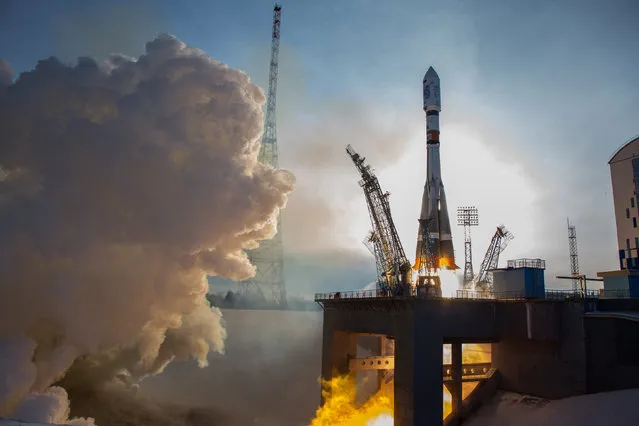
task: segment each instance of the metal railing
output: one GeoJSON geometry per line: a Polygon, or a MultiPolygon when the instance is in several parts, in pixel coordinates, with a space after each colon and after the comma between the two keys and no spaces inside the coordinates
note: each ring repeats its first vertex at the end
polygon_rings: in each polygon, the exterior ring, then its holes
{"type": "Polygon", "coordinates": [[[631,298],[630,291],[627,289],[619,289],[615,290],[607,289],[603,289],[599,290],[600,294],[600,298],[615,299],[622,299],[631,298]]]}
{"type": "MultiPolygon", "coordinates": [[[[560,301],[573,300],[614,299],[621,299],[630,298],[631,296],[628,290],[588,290],[584,291],[578,290],[546,290],[544,299],[528,296],[522,291],[493,292],[483,291],[457,290],[455,299],[474,300],[549,300],[560,301]]],[[[396,297],[386,290],[361,290],[357,291],[349,291],[325,293],[319,293],[315,294],[314,299],[316,302],[329,300],[356,299],[387,299],[396,297]]],[[[429,295],[428,298],[436,298],[429,295]]]]}
{"type": "Polygon", "coordinates": [[[523,291],[507,291],[501,292],[479,291],[458,290],[456,296],[457,299],[486,300],[486,299],[493,300],[543,300],[543,298],[536,297],[528,295],[523,291]]]}
{"type": "Polygon", "coordinates": [[[545,269],[545,261],[541,259],[537,259],[521,258],[522,259],[507,260],[507,268],[528,268],[541,269],[545,269]]]}
{"type": "Polygon", "coordinates": [[[389,291],[385,290],[361,290],[357,291],[348,291],[325,293],[319,293],[315,294],[315,301],[329,300],[352,299],[360,299],[383,298],[390,298],[394,297],[389,291]]]}
{"type": "Polygon", "coordinates": [[[600,299],[600,291],[598,290],[546,290],[545,295],[546,300],[573,300],[596,299],[600,299]]]}
{"type": "Polygon", "coordinates": [[[478,300],[491,299],[495,299],[495,294],[491,292],[485,291],[458,290],[457,289],[456,296],[457,299],[469,299],[478,300]]]}

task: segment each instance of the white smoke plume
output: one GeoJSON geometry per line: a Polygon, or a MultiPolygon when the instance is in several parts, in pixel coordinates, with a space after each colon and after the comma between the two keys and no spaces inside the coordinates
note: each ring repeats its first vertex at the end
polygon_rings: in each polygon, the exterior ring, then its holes
{"type": "Polygon", "coordinates": [[[64,424],[76,426],[95,426],[95,422],[90,418],[76,418],[69,420],[70,407],[67,392],[62,388],[58,386],[53,386],[41,393],[35,393],[25,396],[13,412],[12,417],[29,422],[44,422],[54,424],[64,424]]]}
{"type": "Polygon", "coordinates": [[[10,78],[0,78],[0,292],[0,404],[0,417],[31,413],[44,413],[28,420],[63,422],[58,413],[65,412],[63,389],[50,386],[64,378],[63,386],[106,383],[116,378],[129,383],[162,370],[170,360],[195,358],[201,366],[206,365],[208,351],[223,352],[225,333],[221,312],[206,303],[207,273],[241,281],[255,273],[243,250],[275,234],[275,212],[284,207],[295,180],[290,173],[257,163],[263,117],[264,92],[244,74],[165,34],[147,44],[145,54],[135,60],[115,55],[103,64],[84,57],[71,67],[54,58],[40,61],[34,70],[21,74],[13,84],[10,78]]]}

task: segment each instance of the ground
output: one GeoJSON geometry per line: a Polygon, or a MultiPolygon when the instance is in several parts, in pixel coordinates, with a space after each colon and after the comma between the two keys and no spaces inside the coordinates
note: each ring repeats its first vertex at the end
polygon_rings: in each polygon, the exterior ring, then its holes
{"type": "Polygon", "coordinates": [[[491,402],[480,409],[473,418],[468,421],[464,426],[636,426],[639,422],[639,389],[578,396],[554,401],[542,400],[512,393],[499,393],[491,402]]]}

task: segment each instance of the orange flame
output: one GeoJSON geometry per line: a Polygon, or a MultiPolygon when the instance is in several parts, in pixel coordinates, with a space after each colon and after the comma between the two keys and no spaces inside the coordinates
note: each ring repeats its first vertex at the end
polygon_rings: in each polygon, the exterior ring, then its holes
{"type": "Polygon", "coordinates": [[[374,395],[365,403],[358,408],[355,403],[356,389],[354,377],[346,375],[347,376],[339,376],[322,383],[322,395],[325,401],[323,406],[318,409],[315,417],[309,426],[365,426],[379,417],[384,415],[392,416],[394,403],[392,391],[387,392],[381,391],[374,395]]]}
{"type": "MultiPolygon", "coordinates": [[[[394,410],[393,386],[383,388],[360,407],[355,404],[356,390],[355,378],[351,375],[333,377],[330,381],[322,381],[322,394],[325,402],[316,412],[315,418],[311,421],[310,426],[365,426],[381,424],[385,422],[375,422],[386,416],[393,418],[394,410]]],[[[491,345],[477,344],[463,344],[462,349],[462,363],[482,363],[491,361],[491,345]]],[[[444,419],[452,412],[452,404],[450,392],[443,386],[443,417],[444,419]]],[[[465,398],[472,392],[479,382],[467,382],[462,384],[462,397],[465,398]]],[[[444,345],[443,352],[443,360],[446,365],[451,362],[450,345],[444,345]]]]}
{"type": "Polygon", "coordinates": [[[451,270],[458,269],[460,268],[454,263],[454,258],[442,257],[440,258],[439,259],[439,269],[443,269],[443,268],[451,270]]]}
{"type": "MultiPolygon", "coordinates": [[[[454,263],[454,258],[440,257],[438,263],[438,269],[444,269],[455,270],[460,268],[454,263]]],[[[422,257],[418,257],[415,262],[413,266],[413,270],[419,270],[424,262],[425,264],[425,259],[422,257]]]]}
{"type": "MultiPolygon", "coordinates": [[[[491,362],[491,348],[490,344],[462,344],[462,363],[466,364],[491,362]]],[[[452,411],[452,398],[450,393],[444,385],[444,391],[443,400],[444,408],[443,412],[444,420],[452,411]]],[[[462,385],[462,398],[466,398],[475,388],[479,383],[479,381],[463,382],[462,385]]],[[[451,349],[450,345],[444,345],[443,354],[443,358],[444,364],[449,364],[451,361],[451,349]]]]}
{"type": "Polygon", "coordinates": [[[417,257],[413,266],[414,271],[415,270],[419,270],[423,261],[423,259],[422,257],[417,257]]]}
{"type": "MultiPolygon", "coordinates": [[[[452,397],[450,393],[447,388],[443,385],[443,418],[446,419],[446,417],[452,413],[452,397]]],[[[474,381],[470,382],[466,382],[462,383],[462,398],[465,399],[475,388],[479,383],[479,381],[474,381]]]]}

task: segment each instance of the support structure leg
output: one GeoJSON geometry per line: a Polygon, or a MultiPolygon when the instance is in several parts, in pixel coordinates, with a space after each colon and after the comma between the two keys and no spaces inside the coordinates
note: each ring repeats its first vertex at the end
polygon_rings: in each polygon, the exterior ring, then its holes
{"type": "MultiPolygon", "coordinates": [[[[380,380],[379,390],[385,393],[393,392],[394,380],[394,371],[390,370],[385,370],[380,372],[379,382],[380,380]]],[[[394,340],[390,339],[383,335],[380,339],[381,352],[380,355],[383,356],[394,356],[395,354],[394,348],[395,344],[394,340]]]]}
{"type": "MultiPolygon", "coordinates": [[[[357,347],[357,334],[332,329],[325,321],[323,331],[322,368],[322,381],[329,381],[335,376],[348,374],[352,374],[349,369],[349,359],[356,357],[357,347]]],[[[323,395],[321,398],[321,405],[325,403],[323,395]]]]}
{"type": "MultiPolygon", "coordinates": [[[[355,405],[359,407],[380,391],[384,370],[355,371],[356,381],[356,392],[355,405]]],[[[381,335],[357,335],[357,358],[363,358],[369,356],[382,356],[381,335]]]]}
{"type": "Polygon", "coordinates": [[[452,409],[452,413],[456,414],[460,412],[463,399],[462,398],[462,343],[451,343],[451,363],[453,384],[452,382],[448,389],[451,393],[452,409]]]}
{"type": "Polygon", "coordinates": [[[395,426],[439,426],[443,425],[442,376],[442,365],[443,361],[442,348],[442,337],[433,333],[434,328],[425,327],[428,321],[415,321],[411,327],[402,328],[396,335],[395,350],[395,426]]]}

